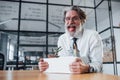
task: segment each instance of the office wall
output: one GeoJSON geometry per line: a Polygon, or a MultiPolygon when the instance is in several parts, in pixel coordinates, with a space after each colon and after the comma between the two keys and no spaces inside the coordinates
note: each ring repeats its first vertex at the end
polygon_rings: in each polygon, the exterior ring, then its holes
{"type": "Polygon", "coordinates": [[[97,18],[98,24],[97,26],[99,27],[97,27],[103,40],[104,48],[104,59],[103,57],[104,63],[103,67],[104,71],[102,72],[110,74],[116,74],[120,75],[119,70],[120,67],[118,67],[119,65],[120,59],[120,55],[119,51],[120,47],[119,45],[120,39],[119,40],[120,26],[119,27],[120,19],[120,9],[119,11],[120,6],[120,2],[118,1],[112,1],[110,5],[110,2],[108,5],[108,1],[104,1],[96,8],[97,14],[97,18]],[[111,8],[110,10],[108,6],[112,7],[111,8]]]}

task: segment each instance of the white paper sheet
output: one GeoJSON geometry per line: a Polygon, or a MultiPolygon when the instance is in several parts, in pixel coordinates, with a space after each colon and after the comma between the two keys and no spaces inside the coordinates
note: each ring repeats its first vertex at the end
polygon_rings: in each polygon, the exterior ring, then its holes
{"type": "Polygon", "coordinates": [[[53,73],[71,73],[69,67],[70,64],[74,61],[76,57],[60,57],[58,58],[44,58],[44,60],[48,62],[49,66],[49,68],[44,72],[53,73]]]}

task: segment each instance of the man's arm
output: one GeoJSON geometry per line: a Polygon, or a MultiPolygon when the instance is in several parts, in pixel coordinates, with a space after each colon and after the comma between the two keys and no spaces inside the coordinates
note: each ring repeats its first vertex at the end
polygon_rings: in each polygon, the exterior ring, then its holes
{"type": "Polygon", "coordinates": [[[90,72],[101,72],[102,70],[103,54],[103,45],[102,40],[98,33],[97,32],[91,36],[90,43],[90,54],[89,55],[90,61],[89,66],[90,64],[90,70],[91,68],[90,72]]]}

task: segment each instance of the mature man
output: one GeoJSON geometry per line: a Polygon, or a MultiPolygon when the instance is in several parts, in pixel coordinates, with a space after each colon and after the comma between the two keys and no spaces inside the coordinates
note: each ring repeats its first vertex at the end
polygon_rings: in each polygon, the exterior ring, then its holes
{"type": "MultiPolygon", "coordinates": [[[[76,56],[78,57],[74,62],[69,65],[70,67],[70,71],[73,73],[78,73],[95,72],[101,72],[102,70],[102,60],[103,50],[103,46],[102,41],[98,33],[98,32],[91,30],[85,29],[81,26],[85,23],[86,19],[86,16],[83,10],[76,6],[74,6],[67,8],[64,12],[65,31],[65,33],[59,37],[58,42],[58,47],[61,47],[62,49],[63,50],[59,51],[58,56],[62,57],[63,56],[76,56]]],[[[49,66],[49,63],[44,61],[45,60],[40,60],[39,64],[39,68],[41,72],[45,71],[49,66]]]]}

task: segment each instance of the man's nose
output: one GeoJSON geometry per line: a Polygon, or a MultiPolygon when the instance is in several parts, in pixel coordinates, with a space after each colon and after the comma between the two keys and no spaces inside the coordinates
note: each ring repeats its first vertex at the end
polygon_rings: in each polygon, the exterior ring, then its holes
{"type": "Polygon", "coordinates": [[[69,21],[69,23],[74,23],[74,20],[71,18],[69,21]]]}

